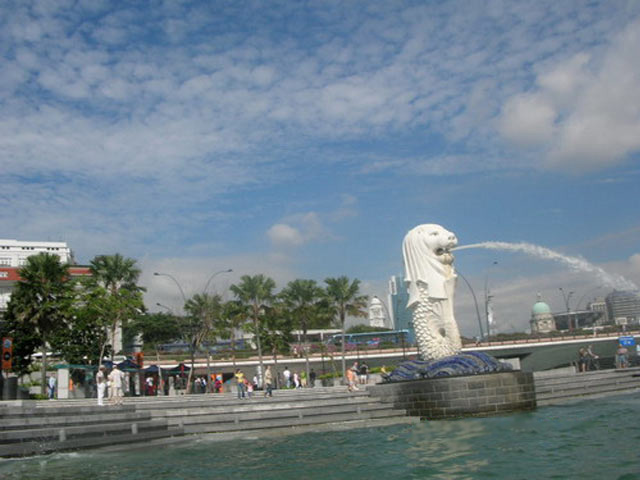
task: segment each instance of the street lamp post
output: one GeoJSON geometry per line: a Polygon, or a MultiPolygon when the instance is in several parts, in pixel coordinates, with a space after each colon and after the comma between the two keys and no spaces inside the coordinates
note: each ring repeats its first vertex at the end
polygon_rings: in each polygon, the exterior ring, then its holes
{"type": "Polygon", "coordinates": [[[233,271],[233,270],[229,268],[229,269],[217,271],[212,274],[207,281],[203,290],[203,293],[206,293],[210,284],[214,277],[215,277],[220,274],[225,273],[229,273],[233,271]]]}
{"type": "Polygon", "coordinates": [[[571,332],[572,329],[570,311],[570,299],[571,297],[574,293],[574,291],[569,291],[571,292],[566,293],[562,287],[558,287],[561,292],[564,300],[567,313],[568,324],[568,328],[571,332]]]}
{"type": "MultiPolygon", "coordinates": [[[[477,298],[474,290],[469,282],[466,278],[460,271],[456,269],[456,273],[462,278],[468,287],[471,292],[474,301],[477,317],[480,333],[481,340],[484,336],[484,334],[482,325],[482,321],[478,304],[477,298]]],[[[488,334],[487,337],[488,340],[488,334]]]]}
{"type": "Polygon", "coordinates": [[[169,313],[173,315],[173,310],[169,307],[158,302],[156,302],[156,305],[167,310],[169,313]]]}
{"type": "Polygon", "coordinates": [[[177,286],[179,290],[183,300],[183,309],[187,301],[184,291],[182,287],[175,277],[170,274],[166,273],[153,272],[153,276],[165,276],[170,278],[177,286]]]}
{"type": "MultiPolygon", "coordinates": [[[[490,294],[489,285],[489,274],[488,269],[485,278],[484,290],[485,308],[485,317],[487,332],[487,337],[490,337],[491,333],[492,314],[491,309],[491,299],[494,297],[490,294]]],[[[492,266],[498,265],[498,261],[493,261],[492,266]]]]}

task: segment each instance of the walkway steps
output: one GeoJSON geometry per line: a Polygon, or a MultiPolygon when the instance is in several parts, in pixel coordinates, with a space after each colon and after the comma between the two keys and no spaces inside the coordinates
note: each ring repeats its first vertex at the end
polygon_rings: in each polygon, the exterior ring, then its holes
{"type": "Polygon", "coordinates": [[[238,399],[235,393],[194,395],[171,397],[154,397],[126,398],[124,406],[97,407],[94,399],[86,399],[55,401],[24,401],[22,406],[0,405],[0,457],[38,454],[53,451],[132,443],[139,445],[151,440],[187,434],[213,434],[220,439],[250,437],[284,432],[293,433],[312,430],[323,430],[414,423],[419,419],[406,416],[404,410],[398,410],[369,395],[368,391],[348,392],[345,387],[294,390],[276,390],[273,397],[265,398],[261,392],[256,392],[251,399],[238,399]]]}
{"type": "Polygon", "coordinates": [[[593,371],[580,373],[563,371],[557,375],[547,372],[534,373],[536,396],[538,406],[564,403],[582,398],[628,392],[640,390],[640,368],[630,368],[618,370],[613,369],[593,371]]]}

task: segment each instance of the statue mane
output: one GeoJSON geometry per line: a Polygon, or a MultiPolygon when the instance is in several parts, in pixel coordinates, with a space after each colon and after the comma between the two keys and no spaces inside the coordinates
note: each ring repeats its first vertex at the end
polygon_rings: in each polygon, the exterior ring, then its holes
{"type": "Polygon", "coordinates": [[[458,242],[453,234],[437,224],[423,224],[414,228],[407,233],[403,242],[403,253],[405,269],[405,282],[408,288],[409,296],[408,308],[412,308],[419,301],[418,282],[425,284],[428,289],[429,297],[435,299],[444,299],[448,297],[445,287],[445,281],[455,275],[451,266],[443,262],[442,254],[438,255],[438,250],[447,250],[458,242]]]}

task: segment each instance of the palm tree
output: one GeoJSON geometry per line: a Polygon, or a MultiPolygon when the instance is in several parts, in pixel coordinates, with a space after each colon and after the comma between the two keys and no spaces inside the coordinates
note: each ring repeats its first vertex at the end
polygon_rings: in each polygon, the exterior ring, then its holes
{"type": "Polygon", "coordinates": [[[278,352],[288,352],[291,343],[293,339],[292,335],[293,321],[289,310],[281,302],[267,309],[263,318],[260,324],[261,333],[260,334],[266,348],[271,351],[274,363],[274,376],[276,384],[276,388],[279,388],[278,375],[278,364],[277,360],[278,352]]]}
{"type": "Polygon", "coordinates": [[[236,331],[239,330],[249,317],[248,308],[239,301],[232,301],[234,300],[225,302],[222,306],[220,314],[220,333],[223,338],[229,338],[230,342],[232,358],[233,369],[235,372],[236,366],[236,331]]]}
{"type": "Polygon", "coordinates": [[[252,276],[242,275],[240,284],[231,286],[230,289],[238,299],[249,308],[256,338],[260,368],[260,376],[264,375],[264,368],[259,326],[260,318],[265,314],[265,310],[270,304],[274,296],[273,291],[276,285],[274,280],[261,274],[252,276]]]}
{"type": "Polygon", "coordinates": [[[57,255],[46,253],[41,253],[27,258],[25,266],[19,270],[20,280],[11,297],[9,309],[20,323],[30,325],[38,333],[42,356],[42,367],[41,390],[42,396],[46,394],[47,345],[51,336],[57,329],[64,328],[73,301],[71,284],[67,264],[61,264],[60,259],[57,255]]]}
{"type": "Polygon", "coordinates": [[[366,317],[367,296],[360,295],[359,288],[360,282],[357,278],[351,281],[345,275],[337,278],[326,278],[325,282],[327,286],[325,291],[326,299],[336,319],[338,320],[341,330],[342,377],[345,378],[346,372],[345,343],[345,322],[347,315],[358,317],[366,317]]]}
{"type": "Polygon", "coordinates": [[[280,293],[280,297],[294,320],[296,326],[302,330],[306,367],[307,378],[310,378],[309,349],[307,343],[307,331],[312,321],[319,316],[319,310],[323,296],[323,291],[314,280],[310,280],[296,279],[288,284],[280,293]]]}
{"type": "Polygon", "coordinates": [[[117,253],[113,255],[100,255],[95,257],[90,263],[90,270],[93,277],[99,280],[102,285],[112,293],[116,293],[122,288],[141,291],[141,287],[137,287],[137,281],[142,271],[136,267],[136,259],[126,258],[117,253]]]}
{"type": "MultiPolygon", "coordinates": [[[[221,306],[221,297],[218,295],[212,295],[205,293],[200,294],[196,294],[186,302],[184,309],[191,316],[187,319],[188,325],[187,332],[191,355],[191,367],[187,382],[187,394],[191,391],[192,380],[195,363],[195,353],[205,339],[210,336],[215,329],[215,321],[219,314],[221,306]]],[[[207,367],[208,385],[210,378],[210,355],[207,351],[207,367]]]]}
{"type": "MultiPolygon", "coordinates": [[[[90,269],[92,276],[96,283],[106,289],[110,296],[114,307],[110,321],[111,337],[111,342],[114,343],[117,327],[131,315],[133,311],[143,309],[144,305],[140,294],[145,289],[138,286],[137,282],[141,272],[136,266],[136,259],[126,258],[119,254],[113,255],[98,255],[90,263],[90,269]]],[[[112,345],[111,354],[112,361],[115,353],[115,345],[112,345]]],[[[99,362],[103,361],[104,347],[101,352],[99,362]]]]}

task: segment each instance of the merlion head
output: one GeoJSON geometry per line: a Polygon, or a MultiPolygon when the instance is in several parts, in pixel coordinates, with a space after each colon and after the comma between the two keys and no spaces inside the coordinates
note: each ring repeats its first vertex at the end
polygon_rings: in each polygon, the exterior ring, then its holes
{"type": "Polygon", "coordinates": [[[457,245],[456,235],[437,224],[424,224],[416,227],[408,232],[404,239],[403,246],[403,252],[405,268],[405,281],[408,285],[410,298],[409,303],[410,307],[418,301],[418,296],[416,283],[419,281],[427,285],[429,297],[436,299],[444,299],[448,298],[444,285],[446,280],[454,276],[451,266],[454,260],[451,249],[457,245]]]}

